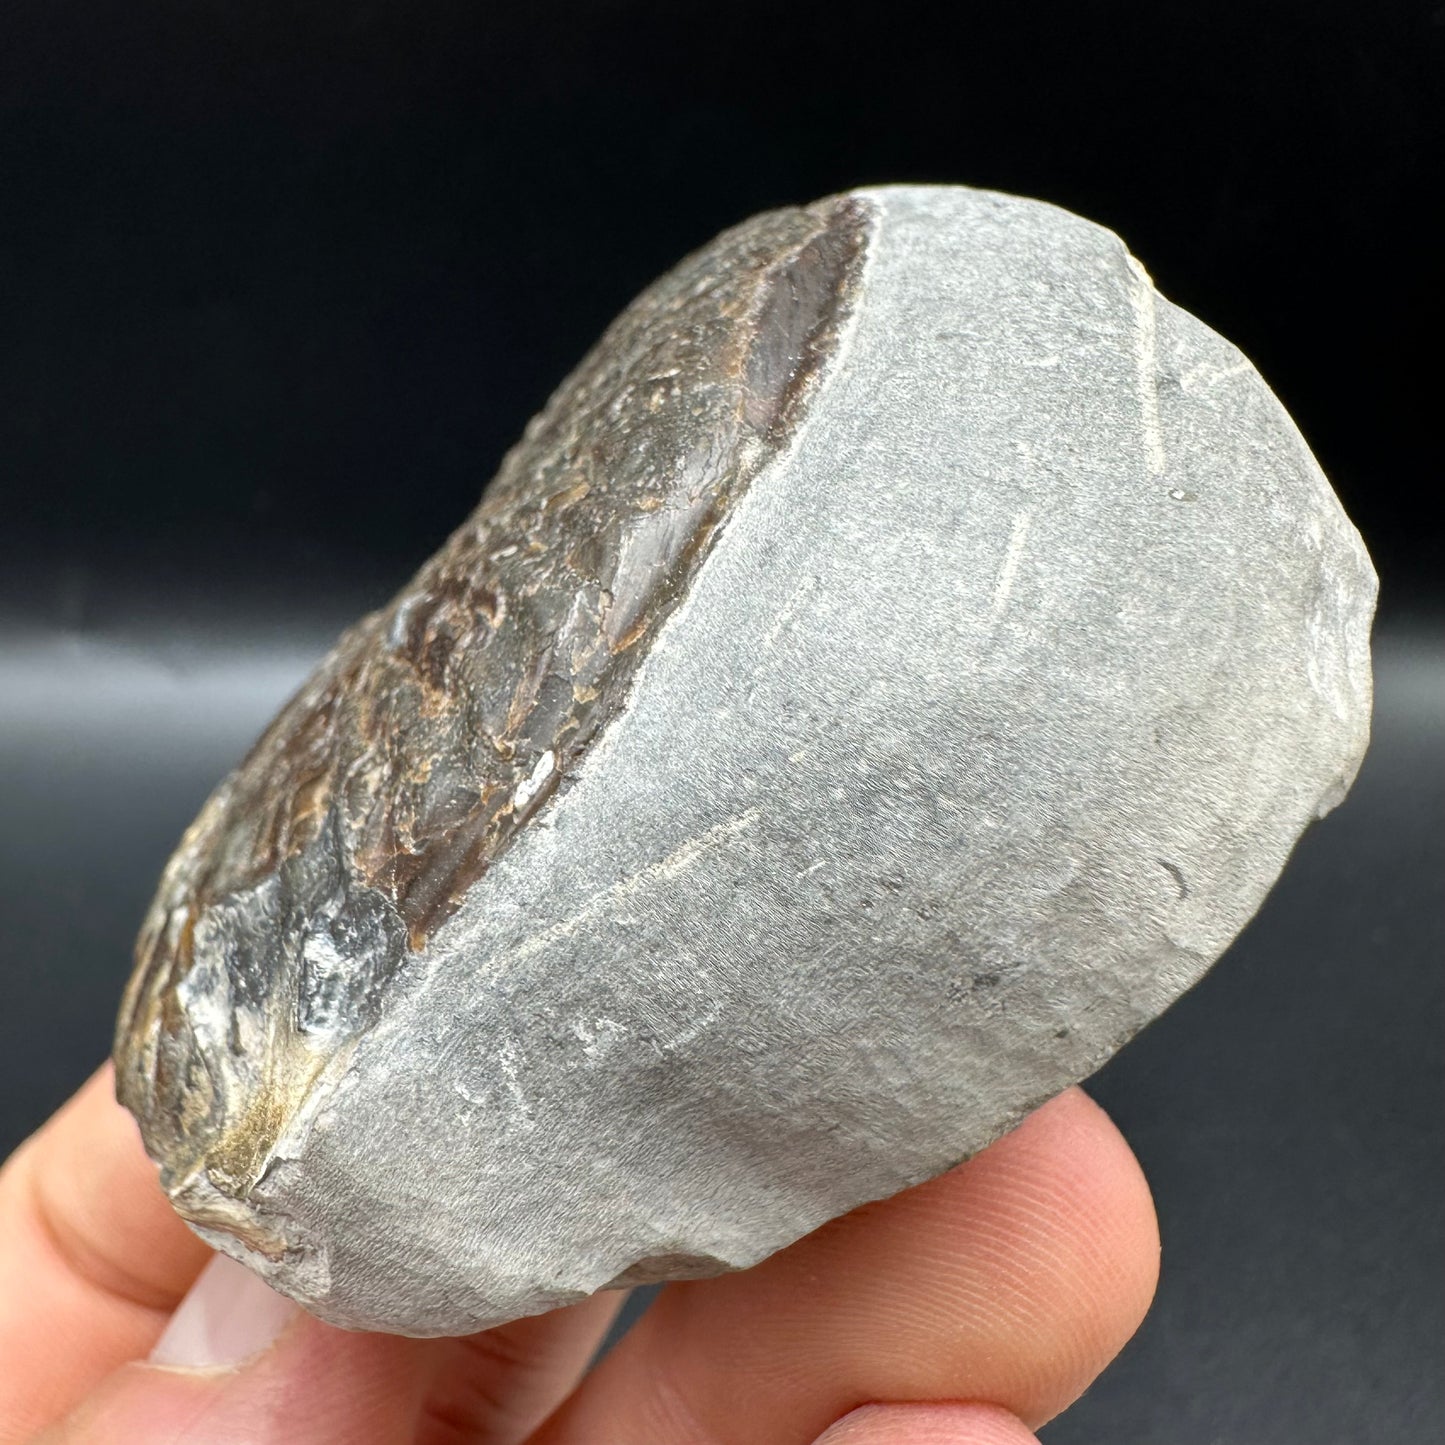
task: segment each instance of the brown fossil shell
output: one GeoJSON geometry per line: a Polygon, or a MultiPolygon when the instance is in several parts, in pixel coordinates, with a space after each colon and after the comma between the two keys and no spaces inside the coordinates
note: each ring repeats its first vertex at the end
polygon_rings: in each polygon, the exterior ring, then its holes
{"type": "Polygon", "coordinates": [[[510,452],[478,508],[390,605],[352,628],[207,804],[168,866],[141,935],[117,1034],[118,1088],[183,1208],[215,1227],[228,1227],[215,1190],[244,1193],[265,1170],[275,1143],[323,1069],[337,1066],[374,1017],[380,992],[556,789],[623,699],[656,630],[682,592],[739,493],[786,441],[857,287],[867,216],[863,202],[846,197],[766,214],[727,232],[654,285],[619,317],[510,452]],[[230,1016],[211,1018],[185,1001],[217,986],[190,989],[198,928],[210,933],[230,976],[219,985],[230,1016]],[[264,900],[261,909],[232,906],[241,897],[264,900]]]}

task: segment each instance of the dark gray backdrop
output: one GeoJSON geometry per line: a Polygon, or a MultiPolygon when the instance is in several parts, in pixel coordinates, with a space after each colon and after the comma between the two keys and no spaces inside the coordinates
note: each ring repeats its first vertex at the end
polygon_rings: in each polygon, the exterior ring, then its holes
{"type": "Polygon", "coordinates": [[[1425,436],[1427,374],[1401,359],[1427,339],[1422,290],[1436,260],[1424,210],[1442,149],[1431,95],[1445,23],[1423,5],[1092,1],[1046,6],[584,3],[533,8],[374,0],[309,5],[11,0],[0,12],[0,973],[0,1151],[38,1123],[103,1055],[134,929],[163,858],[211,786],[344,623],[391,592],[470,507],[505,445],[606,320],[640,285],[720,227],[762,207],[875,180],[955,180],[1041,195],[1115,226],[1169,294],[1249,350],[1295,414],[1369,540],[1384,580],[1376,741],[1354,796],[1309,836],[1264,912],[1212,975],[1093,1083],[1145,1162],[1163,1218],[1165,1271],[1155,1311],[1121,1361],[1047,1439],[1306,1445],[1436,1438],[1445,1432],[1439,1363],[1445,1283],[1441,1243],[1445,666],[1436,449],[1425,436]]]}

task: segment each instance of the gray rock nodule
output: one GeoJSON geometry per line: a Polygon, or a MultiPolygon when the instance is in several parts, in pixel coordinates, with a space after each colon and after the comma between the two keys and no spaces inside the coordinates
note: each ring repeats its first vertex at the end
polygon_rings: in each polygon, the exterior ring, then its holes
{"type": "Polygon", "coordinates": [[[1260,904],[1302,829],[1343,797],[1367,743],[1374,578],[1366,553],[1290,419],[1239,351],[1160,297],[1114,234],[1047,204],[946,186],[865,190],[748,220],[682,263],[623,312],[509,454],[477,510],[391,605],[350,630],[200,813],[163,875],[117,1026],[118,1083],[179,1212],[208,1240],[332,1322],[423,1335],[470,1331],[619,1285],[744,1268],[837,1214],[941,1172],[1092,1071],[1203,974],[1260,904]]]}

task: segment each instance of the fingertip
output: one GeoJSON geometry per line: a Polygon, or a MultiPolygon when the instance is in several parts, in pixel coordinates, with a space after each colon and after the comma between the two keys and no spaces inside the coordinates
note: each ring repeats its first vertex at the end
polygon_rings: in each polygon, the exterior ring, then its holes
{"type": "Polygon", "coordinates": [[[963,1224],[976,1235],[975,1256],[985,1264],[999,1301],[997,1330],[1016,1372],[1003,1393],[994,1395],[1036,1428],[1079,1396],[1130,1339],[1148,1311],[1159,1276],[1159,1233],[1151,1192],[1131,1148],[1107,1113],[1080,1089],[1073,1088],[1047,1103],[983,1154],[934,1183],[945,1197],[956,1190],[963,1224]]]}
{"type": "Polygon", "coordinates": [[[851,1412],[818,1436],[815,1445],[1038,1445],[1037,1438],[1017,1417],[999,1407],[985,1404],[944,1402],[925,1404],[869,1404],[851,1412]]]}
{"type": "Polygon", "coordinates": [[[1041,1123],[1065,1134],[1046,1145],[1065,1217],[1072,1213],[1081,1280],[1077,1325],[1082,1340],[1091,1347],[1087,1366],[1092,1380],[1134,1334],[1150,1308],[1157,1287],[1161,1255],[1158,1219],[1150,1187],[1134,1152],[1109,1114],[1080,1088],[1072,1088],[1048,1106],[1041,1123]]]}
{"type": "Polygon", "coordinates": [[[858,1401],[985,1401],[1035,1429],[1082,1393],[1133,1333],[1148,1307],[1158,1269],[1158,1235],[1150,1193],[1130,1149],[1105,1112],[1075,1089],[1046,1104],[992,1146],[943,1176],[840,1218],[747,1272],[666,1288],[638,1328],[587,1381],[548,1439],[590,1441],[606,1430],[639,1442],[668,1439],[694,1419],[710,1439],[743,1441],[790,1429],[808,1439],[858,1401]],[[751,1381],[751,1391],[739,1396],[738,1377],[751,1381]]]}

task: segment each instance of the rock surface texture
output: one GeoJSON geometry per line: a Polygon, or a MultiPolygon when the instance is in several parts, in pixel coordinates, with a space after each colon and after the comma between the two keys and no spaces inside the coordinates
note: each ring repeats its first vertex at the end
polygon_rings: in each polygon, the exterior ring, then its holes
{"type": "Polygon", "coordinates": [[[201,1234],[331,1321],[423,1335],[471,1331],[612,1286],[744,1267],[848,1208],[927,1178],[977,1150],[1102,1061],[1202,975],[1257,908],[1303,828],[1344,796],[1367,742],[1373,572],[1359,540],[1286,413],[1239,351],[1160,297],[1114,234],[1046,204],[959,188],[885,188],[755,217],[684,262],[623,313],[510,453],[477,511],[395,601],[351,630],[202,811],[161,879],[117,1029],[118,1080],[178,1209],[201,1234]]]}

